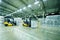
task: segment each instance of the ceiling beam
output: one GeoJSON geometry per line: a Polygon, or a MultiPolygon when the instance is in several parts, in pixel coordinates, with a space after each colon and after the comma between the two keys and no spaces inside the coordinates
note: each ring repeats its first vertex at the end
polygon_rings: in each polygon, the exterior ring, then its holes
{"type": "Polygon", "coordinates": [[[2,8],[0,8],[0,12],[2,9],[3,13],[4,11],[12,13],[12,12],[2,8]]]}
{"type": "Polygon", "coordinates": [[[5,0],[1,0],[4,2],[16,8],[17,9],[19,8],[17,7],[11,3],[5,0]]]}
{"type": "Polygon", "coordinates": [[[8,9],[14,12],[15,11],[9,8],[4,6],[5,5],[0,5],[2,7],[6,9],[8,9]]]}
{"type": "Polygon", "coordinates": [[[28,4],[23,1],[24,0],[18,0],[27,6],[28,4]]]}
{"type": "Polygon", "coordinates": [[[5,12],[1,11],[0,14],[3,15],[9,14],[9,12],[5,12]]]}
{"type": "Polygon", "coordinates": [[[11,12],[8,12],[0,11],[1,13],[5,13],[6,14],[11,12]]]}

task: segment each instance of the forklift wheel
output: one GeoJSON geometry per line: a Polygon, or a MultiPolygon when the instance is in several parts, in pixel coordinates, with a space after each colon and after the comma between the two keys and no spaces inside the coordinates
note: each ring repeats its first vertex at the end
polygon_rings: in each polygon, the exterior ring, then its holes
{"type": "Polygon", "coordinates": [[[8,26],[8,24],[5,24],[5,26],[8,26]]]}

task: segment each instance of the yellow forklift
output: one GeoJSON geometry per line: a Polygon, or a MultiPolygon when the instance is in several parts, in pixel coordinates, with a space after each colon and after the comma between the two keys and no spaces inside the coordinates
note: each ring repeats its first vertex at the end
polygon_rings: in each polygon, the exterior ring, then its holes
{"type": "Polygon", "coordinates": [[[23,26],[26,27],[31,27],[31,18],[27,18],[23,20],[23,26]]]}
{"type": "Polygon", "coordinates": [[[4,17],[4,25],[7,26],[12,26],[16,25],[16,22],[15,22],[13,17],[11,16],[8,16],[4,17]]]}

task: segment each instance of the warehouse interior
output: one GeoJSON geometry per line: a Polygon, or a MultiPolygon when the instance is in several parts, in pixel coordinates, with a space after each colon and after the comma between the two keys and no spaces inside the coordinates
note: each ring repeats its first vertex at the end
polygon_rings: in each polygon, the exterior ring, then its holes
{"type": "Polygon", "coordinates": [[[0,40],[60,40],[60,0],[0,0],[0,40]]]}

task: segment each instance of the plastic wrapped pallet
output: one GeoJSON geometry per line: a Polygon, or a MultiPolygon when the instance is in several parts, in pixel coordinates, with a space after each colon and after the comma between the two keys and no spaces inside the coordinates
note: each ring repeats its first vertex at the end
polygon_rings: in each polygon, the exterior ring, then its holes
{"type": "Polygon", "coordinates": [[[22,18],[14,18],[14,20],[18,26],[22,26],[22,18]]]}
{"type": "Polygon", "coordinates": [[[36,28],[38,26],[38,22],[35,20],[31,20],[31,26],[32,28],[36,28]]]}
{"type": "Polygon", "coordinates": [[[53,15],[51,16],[47,16],[45,20],[46,23],[44,24],[55,25],[60,25],[60,21],[59,23],[60,19],[60,15],[53,15]]]}
{"type": "Polygon", "coordinates": [[[4,16],[0,16],[0,26],[3,25],[4,20],[4,16]]]}

